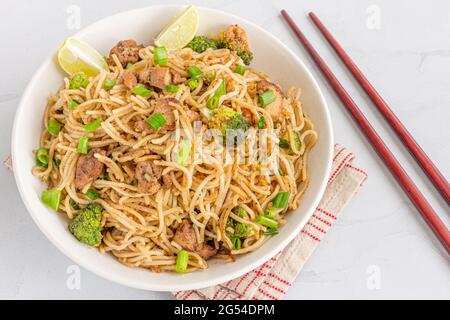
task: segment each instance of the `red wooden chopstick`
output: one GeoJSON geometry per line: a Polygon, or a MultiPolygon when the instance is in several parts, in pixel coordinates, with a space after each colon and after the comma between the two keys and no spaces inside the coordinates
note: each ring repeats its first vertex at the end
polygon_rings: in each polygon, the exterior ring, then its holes
{"type": "Polygon", "coordinates": [[[308,52],[342,102],[371,143],[373,147],[404,191],[423,217],[437,237],[442,243],[448,254],[450,254],[450,233],[426,199],[408,175],[363,114],[359,108],[320,56],[295,23],[285,10],[281,10],[281,14],[295,33],[298,39],[308,52]]]}
{"type": "Polygon", "coordinates": [[[432,182],[438,191],[442,194],[448,205],[450,205],[450,185],[443,175],[430,159],[397,117],[388,105],[379,94],[344,50],[319,19],[316,14],[310,11],[309,15],[315,24],[328,41],[338,55],[361,86],[387,121],[415,159],[432,182]]]}

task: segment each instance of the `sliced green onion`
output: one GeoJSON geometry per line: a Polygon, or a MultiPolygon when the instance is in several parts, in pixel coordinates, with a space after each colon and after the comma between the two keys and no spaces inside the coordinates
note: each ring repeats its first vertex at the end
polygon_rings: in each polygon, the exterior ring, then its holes
{"type": "Polygon", "coordinates": [[[259,101],[262,107],[264,107],[270,104],[276,100],[276,95],[273,90],[269,89],[259,95],[259,101]]]}
{"type": "Polygon", "coordinates": [[[108,63],[109,62],[109,58],[105,55],[102,56],[104,60],[108,63]]]}
{"type": "Polygon", "coordinates": [[[61,160],[59,159],[54,159],[54,163],[56,167],[59,167],[61,163],[61,160]]]}
{"type": "Polygon", "coordinates": [[[265,232],[264,231],[264,235],[268,235],[270,236],[278,234],[278,229],[276,228],[267,228],[265,232]]]}
{"type": "Polygon", "coordinates": [[[114,79],[106,79],[104,83],[104,88],[108,90],[112,89],[116,84],[116,80],[114,79]]]}
{"type": "Polygon", "coordinates": [[[103,120],[100,118],[98,118],[83,126],[84,129],[88,132],[93,132],[98,128],[100,127],[103,120]]]}
{"type": "Polygon", "coordinates": [[[82,154],[86,154],[88,153],[89,145],[89,141],[87,137],[83,136],[81,138],[80,136],[79,142],[77,148],[77,152],[82,154]]]}
{"type": "Polygon", "coordinates": [[[258,120],[257,125],[258,129],[264,129],[265,121],[264,116],[261,116],[258,120]]]}
{"type": "Polygon", "coordinates": [[[168,61],[168,55],[167,51],[165,47],[156,47],[153,52],[154,58],[154,64],[157,65],[166,65],[168,61]]]}
{"type": "Polygon", "coordinates": [[[220,100],[218,96],[216,95],[214,95],[208,99],[207,104],[207,108],[211,110],[217,109],[219,106],[219,100],[220,100]]]}
{"type": "Polygon", "coordinates": [[[72,99],[70,101],[69,99],[68,106],[69,110],[71,110],[71,111],[75,109],[79,104],[78,102],[72,99]]]}
{"type": "Polygon", "coordinates": [[[169,84],[165,86],[165,91],[172,93],[177,93],[179,89],[179,87],[177,85],[169,84]]]}
{"type": "Polygon", "coordinates": [[[280,168],[279,168],[278,172],[280,176],[284,176],[285,175],[284,171],[280,168]]]}
{"type": "Polygon", "coordinates": [[[217,89],[216,88],[215,95],[219,97],[220,97],[226,94],[227,93],[226,90],[226,84],[224,78],[217,89]]]}
{"type": "Polygon", "coordinates": [[[191,90],[194,90],[198,87],[199,83],[197,79],[191,79],[187,80],[187,83],[191,90]]]}
{"type": "Polygon", "coordinates": [[[262,215],[260,215],[255,218],[255,222],[261,225],[266,226],[270,228],[275,228],[278,226],[278,222],[270,218],[268,218],[262,215]]]}
{"type": "Polygon", "coordinates": [[[211,74],[213,75],[207,76],[204,78],[206,79],[208,83],[212,83],[212,81],[214,81],[216,77],[217,72],[215,71],[211,74]]]}
{"type": "Polygon", "coordinates": [[[85,88],[88,86],[89,82],[88,78],[87,77],[84,73],[79,73],[75,75],[74,75],[70,82],[69,87],[69,89],[76,89],[85,88]]]}
{"type": "Polygon", "coordinates": [[[91,189],[88,189],[86,193],[85,194],[87,197],[93,201],[96,201],[94,200],[98,199],[98,194],[95,190],[91,189]]]}
{"type": "Polygon", "coordinates": [[[234,237],[230,240],[232,241],[233,249],[238,250],[242,249],[241,248],[241,239],[238,237],[234,237]]]}
{"type": "Polygon", "coordinates": [[[182,250],[178,252],[176,262],[176,272],[179,273],[185,273],[187,270],[189,258],[189,254],[187,251],[183,250],[182,250]]]}
{"type": "Polygon", "coordinates": [[[49,162],[49,157],[48,150],[44,148],[39,148],[36,152],[36,161],[39,166],[47,167],[49,162]]]}
{"type": "Polygon", "coordinates": [[[142,85],[136,85],[132,90],[132,92],[136,95],[141,96],[146,98],[152,95],[152,91],[147,88],[146,86],[142,85]]]}
{"type": "Polygon", "coordinates": [[[55,211],[58,211],[60,203],[61,197],[61,190],[51,189],[49,190],[44,190],[41,194],[41,201],[47,206],[55,211]]]}
{"type": "Polygon", "coordinates": [[[47,130],[48,132],[53,135],[57,135],[60,131],[63,125],[56,120],[52,118],[48,121],[47,130]]]}
{"type": "Polygon", "coordinates": [[[246,68],[246,67],[239,65],[235,68],[234,72],[241,75],[244,75],[247,69],[246,68]]]}
{"type": "Polygon", "coordinates": [[[181,140],[180,147],[178,152],[177,163],[180,165],[185,166],[188,161],[190,153],[192,148],[192,144],[191,141],[187,140],[183,140],[182,142],[181,140]]]}
{"type": "Polygon", "coordinates": [[[133,65],[133,64],[129,62],[128,62],[125,68],[128,70],[129,69],[134,66],[133,65]]]}
{"type": "Polygon", "coordinates": [[[102,178],[102,180],[110,181],[108,180],[110,180],[108,172],[105,170],[104,171],[101,178],[102,178]]]}
{"type": "Polygon", "coordinates": [[[285,149],[289,148],[290,146],[290,144],[288,140],[281,138],[279,141],[279,147],[285,149]]]}
{"type": "Polygon", "coordinates": [[[154,129],[157,129],[164,125],[166,123],[166,119],[165,118],[161,112],[157,112],[159,113],[156,113],[151,117],[147,120],[147,124],[154,129]]]}
{"type": "Polygon", "coordinates": [[[288,202],[290,196],[290,192],[279,192],[275,197],[273,201],[273,207],[276,208],[285,208],[288,202]]]}
{"type": "Polygon", "coordinates": [[[191,77],[191,79],[197,79],[203,76],[203,72],[196,66],[194,65],[187,68],[187,71],[191,77]]]}
{"type": "Polygon", "coordinates": [[[266,209],[264,212],[264,216],[268,217],[269,218],[274,218],[278,216],[278,212],[276,210],[270,209],[266,209]]]}

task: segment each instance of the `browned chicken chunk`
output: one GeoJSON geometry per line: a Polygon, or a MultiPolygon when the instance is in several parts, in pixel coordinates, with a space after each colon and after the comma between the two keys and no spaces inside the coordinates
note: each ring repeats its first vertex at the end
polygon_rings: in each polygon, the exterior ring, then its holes
{"type": "Polygon", "coordinates": [[[161,113],[164,117],[166,119],[166,123],[160,128],[163,130],[174,130],[175,128],[175,116],[173,112],[174,111],[174,107],[169,104],[173,103],[182,105],[180,101],[174,98],[169,97],[167,98],[162,98],[157,101],[155,106],[154,113],[161,113]]]}
{"type": "Polygon", "coordinates": [[[137,79],[135,75],[131,72],[129,71],[125,71],[123,74],[123,81],[124,85],[130,89],[130,90],[134,88],[137,84],[137,79]]]}
{"type": "Polygon", "coordinates": [[[199,244],[197,241],[195,232],[191,224],[187,220],[183,220],[183,221],[177,229],[173,238],[173,240],[186,250],[198,253],[203,259],[207,260],[216,254],[217,250],[212,246],[208,244],[204,243],[199,244]]]}
{"type": "Polygon", "coordinates": [[[283,109],[283,94],[281,89],[278,85],[264,80],[258,81],[257,90],[259,94],[264,92],[268,90],[272,90],[276,96],[275,101],[265,106],[265,110],[269,113],[274,121],[280,121],[284,118],[283,109]]]}
{"type": "Polygon", "coordinates": [[[139,46],[135,40],[125,40],[117,42],[117,45],[112,48],[110,52],[109,59],[109,64],[115,64],[112,55],[115,54],[124,68],[129,62],[133,64],[140,60],[139,54],[139,50],[145,47],[139,43],[139,46]]]}
{"type": "Polygon", "coordinates": [[[77,162],[75,176],[75,184],[76,188],[80,189],[90,182],[96,179],[102,174],[104,165],[93,156],[97,153],[102,155],[106,155],[106,151],[98,148],[94,148],[86,155],[80,156],[77,162]]]}
{"type": "Polygon", "coordinates": [[[222,32],[221,37],[222,38],[224,42],[228,43],[233,48],[239,48],[242,50],[250,50],[250,47],[247,32],[237,25],[232,25],[222,32]]]}
{"type": "Polygon", "coordinates": [[[155,164],[151,161],[145,161],[143,162],[139,162],[136,167],[135,171],[135,175],[137,179],[138,183],[138,188],[139,192],[147,194],[153,194],[159,191],[161,184],[159,180],[161,177],[162,171],[162,167],[155,164]]]}
{"type": "Polygon", "coordinates": [[[149,85],[160,89],[164,89],[166,85],[170,84],[172,78],[171,73],[169,68],[165,67],[153,67],[149,69],[141,71],[138,76],[140,82],[149,84],[149,85]]]}

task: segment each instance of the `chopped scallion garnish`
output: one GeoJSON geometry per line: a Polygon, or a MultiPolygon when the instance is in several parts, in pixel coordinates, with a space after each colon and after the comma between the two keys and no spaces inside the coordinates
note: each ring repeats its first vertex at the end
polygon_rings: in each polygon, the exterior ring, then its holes
{"type": "Polygon", "coordinates": [[[191,141],[187,140],[182,140],[184,141],[181,141],[179,150],[178,152],[177,163],[183,166],[184,166],[187,164],[190,154],[192,148],[192,144],[191,141]]]}
{"type": "Polygon", "coordinates": [[[276,100],[276,95],[273,90],[269,89],[259,95],[259,101],[262,107],[264,107],[272,103],[276,100]]]}
{"type": "Polygon", "coordinates": [[[220,100],[218,96],[216,95],[214,95],[208,99],[207,104],[207,108],[211,110],[217,109],[219,106],[219,102],[220,100]]]}
{"type": "Polygon", "coordinates": [[[189,89],[194,90],[198,87],[199,83],[197,79],[189,79],[188,81],[187,79],[187,85],[191,88],[189,89]]]}
{"type": "Polygon", "coordinates": [[[98,197],[98,193],[93,189],[88,189],[86,193],[85,194],[87,197],[93,201],[95,201],[98,197]]]}
{"type": "Polygon", "coordinates": [[[87,137],[83,136],[81,138],[80,136],[79,142],[77,148],[77,152],[81,154],[86,154],[88,153],[89,145],[89,141],[87,137]]]}
{"type": "Polygon", "coordinates": [[[258,120],[257,125],[258,129],[264,129],[265,121],[264,116],[261,116],[258,120]]]}
{"type": "Polygon", "coordinates": [[[140,85],[135,86],[132,90],[132,92],[136,95],[141,96],[145,98],[151,96],[152,92],[152,91],[145,86],[140,84],[140,85]]]}
{"type": "Polygon", "coordinates": [[[232,241],[233,249],[236,250],[240,250],[241,248],[241,239],[238,237],[234,237],[230,240],[232,241]]]}
{"type": "Polygon", "coordinates": [[[69,99],[68,106],[69,110],[71,110],[71,111],[75,109],[79,104],[78,102],[72,99],[70,101],[69,99]]]}
{"type": "Polygon", "coordinates": [[[88,132],[93,132],[98,128],[101,126],[102,120],[101,118],[98,118],[83,126],[84,129],[88,132]]]}
{"type": "Polygon", "coordinates": [[[268,218],[262,215],[260,215],[255,218],[255,222],[261,225],[266,226],[270,228],[275,228],[278,226],[278,222],[277,221],[270,218],[268,218]]]}
{"type": "Polygon", "coordinates": [[[264,235],[267,235],[272,236],[278,234],[278,228],[267,228],[265,232],[264,231],[264,235]]]}
{"type": "Polygon", "coordinates": [[[69,85],[69,89],[76,89],[85,88],[88,86],[89,82],[88,78],[87,77],[84,73],[79,73],[75,75],[74,75],[71,80],[69,85]]]}
{"type": "Polygon", "coordinates": [[[166,123],[166,119],[165,118],[161,112],[157,112],[159,113],[156,113],[147,120],[147,124],[154,129],[157,129],[164,125],[166,123]]]}
{"type": "Polygon", "coordinates": [[[176,268],[175,268],[177,273],[185,273],[187,270],[189,258],[189,254],[187,251],[183,250],[182,250],[178,252],[176,262],[176,268]]]}
{"type": "Polygon", "coordinates": [[[203,76],[203,72],[196,66],[194,65],[187,68],[187,71],[191,77],[191,79],[197,79],[203,76]]]}
{"type": "Polygon", "coordinates": [[[264,216],[268,217],[269,218],[274,218],[278,216],[278,212],[276,210],[270,209],[266,209],[264,212],[264,216]]]}
{"type": "Polygon", "coordinates": [[[129,62],[128,62],[125,68],[128,70],[129,69],[133,67],[133,64],[129,62]]]}
{"type": "Polygon", "coordinates": [[[116,80],[114,79],[106,79],[104,83],[104,88],[108,90],[112,89],[116,84],[116,80]]]}
{"type": "Polygon", "coordinates": [[[279,147],[285,149],[289,148],[290,146],[290,144],[288,140],[281,138],[279,141],[279,147]]]}
{"type": "Polygon", "coordinates": [[[47,130],[48,132],[53,135],[57,135],[60,131],[63,125],[56,120],[52,118],[48,121],[47,130]]]}
{"type": "Polygon", "coordinates": [[[275,197],[273,201],[273,207],[276,208],[285,208],[288,202],[290,196],[290,192],[279,192],[275,197]]]}
{"type": "Polygon", "coordinates": [[[180,88],[176,85],[172,84],[169,84],[165,86],[165,91],[172,93],[177,93],[179,89],[180,88]]]}
{"type": "Polygon", "coordinates": [[[55,211],[58,211],[60,203],[61,195],[61,190],[51,189],[49,190],[44,190],[41,195],[41,201],[47,206],[55,211]]]}
{"type": "Polygon", "coordinates": [[[39,148],[36,152],[36,162],[39,166],[46,167],[48,166],[49,161],[49,157],[48,150],[44,148],[39,148]]]}
{"type": "Polygon", "coordinates": [[[154,56],[154,64],[157,65],[166,65],[168,61],[168,55],[167,51],[165,47],[155,47],[154,50],[153,54],[154,56]]]}

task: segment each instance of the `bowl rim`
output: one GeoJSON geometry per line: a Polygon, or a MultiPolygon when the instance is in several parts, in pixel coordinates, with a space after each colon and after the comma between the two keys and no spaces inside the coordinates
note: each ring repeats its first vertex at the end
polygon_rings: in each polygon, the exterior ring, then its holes
{"type": "MultiPolygon", "coordinates": [[[[36,209],[32,207],[24,187],[25,183],[22,179],[22,170],[13,170],[16,183],[22,200],[28,212],[43,234],[66,256],[83,268],[103,278],[125,286],[140,289],[158,291],[170,291],[193,290],[223,283],[236,278],[258,267],[270,259],[283,249],[293,240],[313,214],[323,195],[327,184],[327,179],[323,179],[309,207],[304,209],[304,217],[301,223],[275,247],[248,265],[244,268],[208,279],[203,279],[195,284],[190,283],[185,285],[182,281],[175,287],[168,287],[162,283],[132,281],[126,278],[114,276],[106,270],[98,268],[82,259],[78,259],[73,253],[66,249],[63,241],[55,237],[40,223],[36,209]]],[[[227,16],[233,21],[244,22],[273,41],[292,57],[295,62],[303,69],[324,108],[325,127],[327,127],[326,138],[329,142],[327,158],[325,177],[329,177],[331,172],[334,141],[333,130],[329,108],[321,89],[311,72],[300,58],[288,47],[273,35],[255,23],[225,11],[201,6],[196,6],[199,10],[227,16]]],[[[53,52],[41,64],[35,72],[24,90],[14,118],[11,141],[11,148],[13,168],[20,168],[19,160],[15,155],[21,137],[17,130],[19,119],[24,116],[26,98],[40,75],[50,63],[54,63],[53,52]]],[[[110,18],[150,9],[182,9],[186,5],[153,5],[119,12],[100,19],[80,30],[70,37],[79,37],[89,32],[110,18]]]]}

